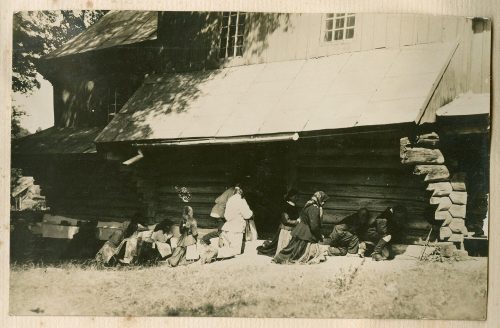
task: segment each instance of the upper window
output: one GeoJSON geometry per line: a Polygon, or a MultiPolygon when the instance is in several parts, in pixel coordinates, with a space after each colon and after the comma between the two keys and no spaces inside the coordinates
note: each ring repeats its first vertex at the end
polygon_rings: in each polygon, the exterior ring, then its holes
{"type": "Polygon", "coordinates": [[[242,56],[243,52],[243,43],[246,17],[246,13],[240,12],[224,12],[222,16],[222,21],[221,38],[219,58],[229,58],[233,57],[242,56]]]}
{"type": "Polygon", "coordinates": [[[355,19],[355,13],[338,13],[334,14],[332,13],[330,14],[326,14],[325,19],[324,41],[330,42],[331,41],[337,41],[351,39],[354,37],[355,19]]]}

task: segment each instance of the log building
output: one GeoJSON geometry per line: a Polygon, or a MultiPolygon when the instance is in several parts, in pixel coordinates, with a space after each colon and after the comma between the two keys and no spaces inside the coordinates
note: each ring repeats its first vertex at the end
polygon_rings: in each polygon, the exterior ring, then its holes
{"type": "Polygon", "coordinates": [[[53,214],[77,219],[121,221],[138,212],[154,223],[166,217],[179,218],[183,204],[191,204],[202,227],[214,227],[218,223],[208,215],[216,197],[235,180],[245,183],[259,230],[273,231],[278,226],[278,204],[287,187],[298,188],[302,205],[315,190],[323,190],[331,196],[324,213],[325,233],[332,223],[364,206],[376,214],[393,205],[405,205],[409,211],[407,240],[425,236],[432,225],[439,227],[440,239],[461,242],[469,230],[477,229],[487,215],[489,138],[491,22],[485,18],[400,14],[336,13],[314,14],[147,12],[110,12],[90,28],[41,60],[40,69],[53,86],[55,126],[13,144],[13,167],[21,167],[40,184],[53,214]],[[187,203],[178,196],[182,186],[191,193],[187,203]]]}

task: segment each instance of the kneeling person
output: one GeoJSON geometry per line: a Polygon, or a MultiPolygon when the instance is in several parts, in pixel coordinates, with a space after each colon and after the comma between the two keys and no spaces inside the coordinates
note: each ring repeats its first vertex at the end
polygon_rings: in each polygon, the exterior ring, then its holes
{"type": "Polygon", "coordinates": [[[332,233],[330,234],[328,244],[329,244],[328,253],[331,256],[343,256],[347,254],[358,254],[359,240],[358,236],[366,229],[366,225],[370,216],[369,211],[365,208],[361,208],[355,213],[344,218],[344,219],[334,226],[332,233]]]}
{"type": "Polygon", "coordinates": [[[393,258],[392,250],[390,242],[400,237],[402,232],[403,223],[407,213],[406,208],[402,206],[397,206],[393,207],[389,207],[382,213],[374,219],[369,221],[366,231],[363,233],[362,238],[363,242],[359,246],[360,250],[359,254],[363,257],[365,253],[373,250],[371,253],[372,259],[376,261],[385,260],[393,258]]]}

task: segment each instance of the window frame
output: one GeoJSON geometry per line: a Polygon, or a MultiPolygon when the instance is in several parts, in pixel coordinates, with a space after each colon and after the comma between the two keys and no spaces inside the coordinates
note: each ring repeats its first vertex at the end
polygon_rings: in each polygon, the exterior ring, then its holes
{"type": "Polygon", "coordinates": [[[342,43],[351,42],[355,39],[356,21],[356,13],[350,12],[340,12],[338,13],[327,13],[323,14],[322,18],[321,33],[320,37],[323,44],[342,43]],[[335,39],[335,35],[337,31],[342,31],[342,39],[335,39]],[[343,19],[344,19],[343,25],[341,27],[337,27],[337,19],[343,19]],[[348,18],[354,18],[354,22],[352,26],[348,26],[348,18]],[[346,38],[347,32],[348,30],[352,30],[352,38],[346,38]],[[332,25],[331,29],[328,28],[328,21],[332,21],[332,25]],[[327,33],[331,32],[331,38],[329,41],[327,38],[327,33]],[[329,16],[333,14],[333,17],[329,16]]]}
{"type": "Polygon", "coordinates": [[[238,11],[225,11],[221,13],[221,20],[222,18],[220,29],[219,36],[218,59],[222,61],[230,60],[243,57],[246,31],[246,24],[248,17],[248,12],[238,11]],[[236,21],[234,25],[234,35],[231,35],[230,31],[232,14],[236,14],[236,21]],[[230,42],[231,38],[234,38],[232,48],[232,52],[230,55],[229,51],[231,48],[230,42]],[[224,15],[227,15],[228,20],[226,25],[224,25],[224,15]],[[244,16],[244,21],[242,25],[240,22],[240,17],[244,16]],[[226,27],[226,34],[223,40],[223,31],[226,27]],[[241,45],[238,45],[238,39],[241,38],[241,45]],[[221,55],[222,49],[225,49],[224,54],[225,55],[221,55]],[[238,49],[241,49],[240,54],[238,54],[238,49]],[[243,31],[240,30],[241,27],[243,31]],[[223,43],[225,43],[223,48],[223,43]]]}

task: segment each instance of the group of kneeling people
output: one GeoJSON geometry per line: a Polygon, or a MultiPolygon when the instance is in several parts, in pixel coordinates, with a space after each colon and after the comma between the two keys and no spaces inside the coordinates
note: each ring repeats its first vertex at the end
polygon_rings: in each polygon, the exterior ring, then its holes
{"type": "Polygon", "coordinates": [[[401,206],[389,207],[377,216],[372,216],[368,209],[360,208],[357,212],[342,219],[335,224],[330,235],[325,238],[321,232],[323,209],[328,197],[323,191],[316,192],[300,211],[296,204],[297,190],[291,190],[285,195],[279,231],[272,240],[266,242],[257,248],[259,254],[273,256],[273,263],[318,263],[325,260],[325,256],[343,256],[349,254],[357,255],[363,257],[371,255],[372,259],[377,261],[390,259],[394,256],[390,242],[396,238],[400,238],[403,231],[403,226],[407,213],[405,207],[401,206]]]}
{"type": "MultiPolygon", "coordinates": [[[[176,224],[169,220],[164,220],[151,229],[140,223],[139,217],[124,223],[123,229],[117,230],[97,253],[96,260],[106,265],[158,262],[163,262],[172,267],[197,262],[206,264],[216,260],[231,258],[244,253],[245,241],[257,240],[257,232],[253,219],[253,213],[244,197],[244,193],[241,187],[237,186],[228,189],[216,199],[211,215],[215,218],[222,218],[225,222],[216,230],[199,239],[196,219],[193,216],[193,209],[189,206],[184,207],[181,224],[176,224]]],[[[401,232],[401,223],[406,215],[405,207],[390,207],[376,217],[372,217],[367,209],[363,208],[337,223],[329,236],[325,239],[321,232],[324,205],[329,197],[322,191],[316,192],[301,210],[296,204],[298,192],[291,189],[284,197],[279,230],[272,240],[265,241],[257,250],[259,254],[273,256],[273,263],[282,264],[300,263],[307,264],[319,263],[325,260],[327,255],[334,256],[350,254],[357,254],[361,257],[371,254],[372,258],[377,261],[391,258],[392,254],[390,244],[391,240],[401,232]]]]}

